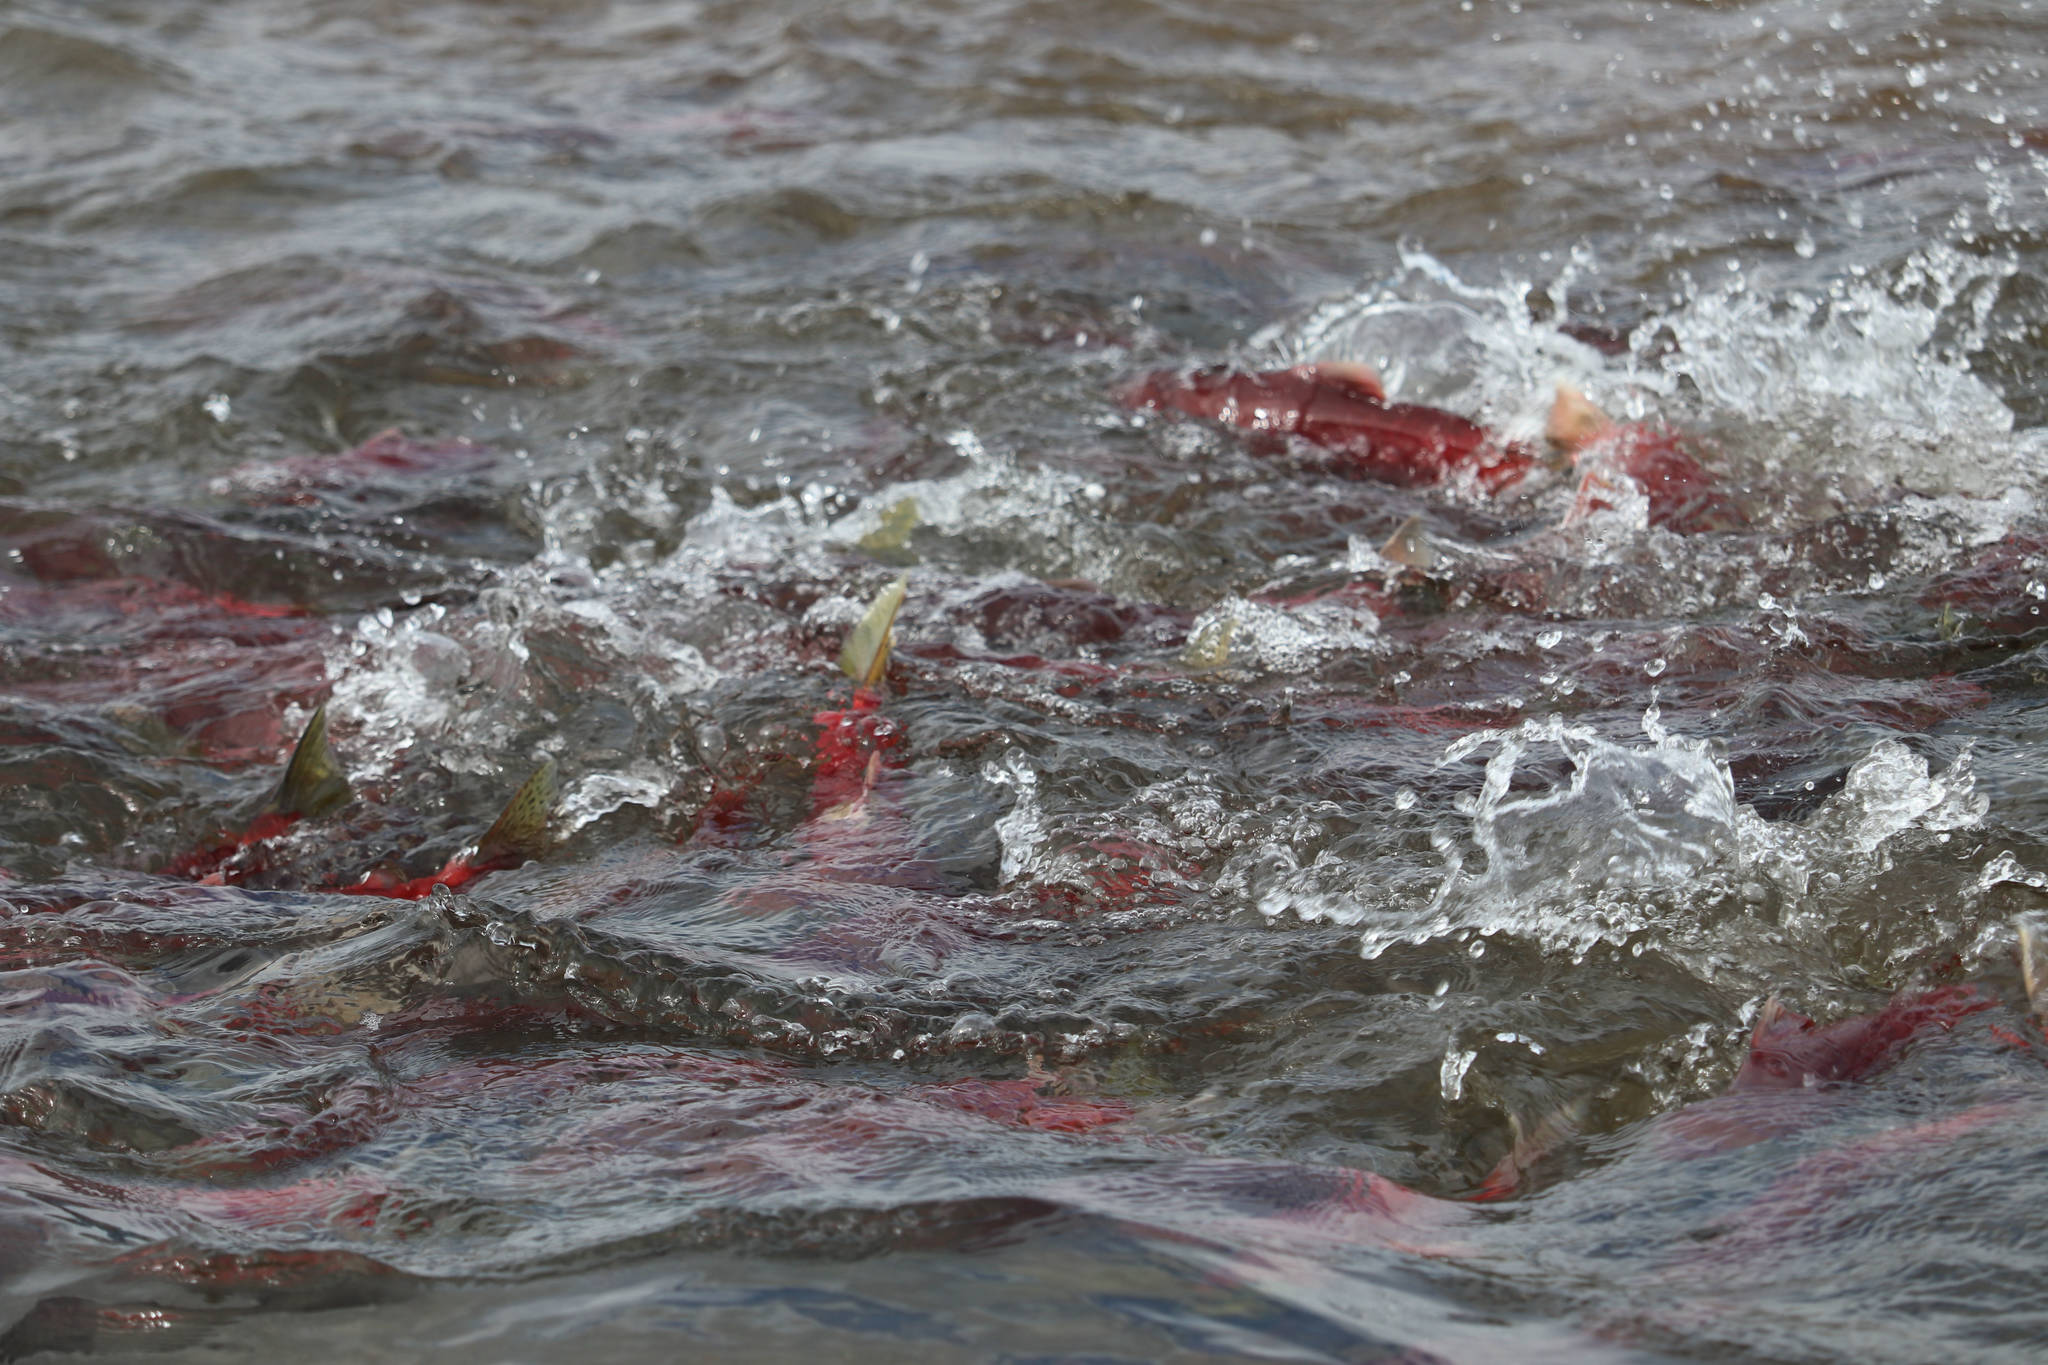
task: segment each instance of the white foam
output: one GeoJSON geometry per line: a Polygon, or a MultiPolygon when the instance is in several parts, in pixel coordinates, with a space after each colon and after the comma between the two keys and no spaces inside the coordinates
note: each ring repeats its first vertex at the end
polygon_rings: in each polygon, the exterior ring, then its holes
{"type": "Polygon", "coordinates": [[[1558,299],[1597,274],[1597,260],[1582,248],[1546,283],[1510,278],[1488,286],[1469,283],[1428,252],[1408,246],[1394,275],[1258,335],[1253,344],[1281,362],[1348,359],[1376,366],[1393,397],[1453,407],[1520,439],[1538,437],[1556,381],[1567,380],[1619,415],[1742,431],[1742,444],[1779,475],[1795,471],[1856,501],[1898,484],[1921,491],[1994,498],[2040,474],[2040,443],[2014,440],[2012,412],[1971,367],[1969,354],[1983,343],[1999,288],[2018,268],[2015,260],[1929,242],[1893,271],[1852,274],[1811,291],[1754,289],[1740,271],[1689,283],[1670,308],[1645,320],[1628,339],[1629,353],[1613,360],[1534,319],[1527,299],[1539,289],[1558,299]]]}
{"type": "Polygon", "coordinates": [[[1190,627],[1187,657],[1202,664],[1248,670],[1299,673],[1340,654],[1374,652],[1379,648],[1377,616],[1365,607],[1329,601],[1313,602],[1285,609],[1232,596],[1201,613],[1190,627]]]}
{"type": "Polygon", "coordinates": [[[1322,856],[1304,866],[1286,850],[1267,850],[1276,871],[1257,900],[1264,914],[1360,925],[1362,949],[1371,957],[1395,943],[1510,932],[1560,951],[1582,954],[1598,942],[1621,946],[1650,931],[1668,948],[1706,960],[1722,940],[1700,926],[1703,905],[1761,901],[1754,880],[1765,878],[1796,902],[1824,878],[1835,889],[1882,875],[1895,842],[1916,832],[1940,833],[1977,826],[1989,803],[1975,788],[1968,750],[1937,776],[1925,759],[1895,740],[1882,740],[1849,770],[1843,787],[1801,822],[1769,822],[1736,801],[1733,777],[1717,744],[1667,734],[1653,708],[1645,718],[1645,744],[1625,744],[1602,736],[1591,727],[1551,717],[1466,736],[1446,748],[1445,764],[1488,754],[1480,788],[1457,802],[1458,821],[1439,828],[1433,837],[1443,868],[1431,895],[1387,896],[1378,867],[1344,866],[1322,856]],[[1526,768],[1562,759],[1570,768],[1560,779],[1527,789],[1526,768]]]}

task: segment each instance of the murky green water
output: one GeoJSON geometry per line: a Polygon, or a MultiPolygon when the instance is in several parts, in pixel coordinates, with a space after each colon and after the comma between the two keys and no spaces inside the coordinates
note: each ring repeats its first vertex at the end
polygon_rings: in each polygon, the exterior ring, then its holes
{"type": "Polygon", "coordinates": [[[2048,22],[2029,5],[946,3],[0,4],[0,1351],[0,1355],[493,1360],[850,1357],[950,1360],[2030,1359],[2045,1333],[2047,1042],[2029,1017],[2011,929],[2048,870],[2045,417],[2048,412],[2048,22]],[[1327,454],[1121,401],[1148,372],[1337,359],[1373,363],[1392,391],[1536,443],[1557,381],[1686,432],[1733,513],[1684,535],[1546,472],[1508,496],[1351,480],[1327,454]],[[1768,999],[1832,1022],[1934,989],[1969,1002],[1822,1085],[1730,1090],[1768,999]],[[416,903],[332,894],[373,870],[419,878],[462,850],[543,757],[562,774],[548,855],[416,903]],[[199,886],[186,856],[246,821],[320,701],[356,795],[199,886]],[[831,661],[873,592],[907,575],[875,766],[834,788],[820,740],[851,693],[831,661]],[[1405,571],[1379,552],[1410,519],[1436,559],[1405,571]]]}

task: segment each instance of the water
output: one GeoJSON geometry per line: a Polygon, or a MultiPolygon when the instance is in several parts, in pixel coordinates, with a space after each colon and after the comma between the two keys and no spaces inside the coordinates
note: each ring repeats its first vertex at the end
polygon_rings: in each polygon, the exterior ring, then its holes
{"type": "Polygon", "coordinates": [[[2043,1039],[2027,1016],[2010,921],[2041,905],[2048,418],[2048,28],[2029,5],[1147,4],[0,4],[0,1152],[0,1354],[471,1360],[888,1354],[941,1360],[2032,1359],[2044,1321],[2043,1039]],[[1681,537],[1627,504],[1572,522],[1567,480],[1512,501],[1343,480],[1325,459],[1118,402],[1121,385],[1165,366],[1369,361],[1395,392],[1533,439],[1557,381],[1693,433],[1743,525],[1681,537]],[[1729,1091],[1768,1000],[1832,1021],[1947,981],[1986,1005],[1834,1086],[1729,1091]],[[830,661],[871,594],[901,572],[909,584],[883,716],[903,740],[852,818],[813,787],[819,713],[847,703],[830,661]],[[357,799],[289,833],[239,886],[201,886],[164,870],[258,803],[322,699],[357,799]],[[380,865],[421,876],[466,845],[543,756],[564,779],[549,856],[412,905],[328,893],[380,865]],[[1437,563],[1405,577],[1377,550],[1413,516],[1437,563]]]}

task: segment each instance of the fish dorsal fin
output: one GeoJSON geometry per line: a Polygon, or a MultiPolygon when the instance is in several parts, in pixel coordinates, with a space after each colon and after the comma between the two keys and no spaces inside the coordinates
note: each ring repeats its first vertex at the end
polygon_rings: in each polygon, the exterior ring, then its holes
{"type": "Polygon", "coordinates": [[[1407,518],[1388,538],[1379,551],[1381,558],[1421,573],[1428,573],[1437,566],[1439,555],[1424,529],[1423,518],[1418,514],[1407,518]]]}
{"type": "Polygon", "coordinates": [[[1613,421],[1578,388],[1561,380],[1557,386],[1556,395],[1546,426],[1546,435],[1552,444],[1569,453],[1576,453],[1613,426],[1613,421]]]}
{"type": "Polygon", "coordinates": [[[1376,369],[1363,363],[1350,361],[1323,361],[1299,367],[1307,377],[1372,403],[1385,404],[1386,394],[1383,382],[1376,369]]]}
{"type": "Polygon", "coordinates": [[[860,686],[871,688],[879,683],[886,669],[892,640],[893,624],[907,592],[907,577],[900,576],[877,593],[864,617],[848,636],[839,658],[840,668],[860,686]]]}
{"type": "Polygon", "coordinates": [[[2018,938],[2018,950],[2023,981],[2030,1007],[2038,1018],[2048,1023],[2048,915],[2033,912],[2017,917],[2015,922],[2018,938]]]}
{"type": "Polygon", "coordinates": [[[474,862],[479,866],[511,866],[537,855],[545,848],[548,818],[558,794],[555,760],[548,758],[518,789],[493,824],[477,843],[474,862]]]}
{"type": "Polygon", "coordinates": [[[297,742],[279,784],[265,803],[261,813],[311,819],[320,817],[345,803],[353,793],[329,742],[324,702],[312,715],[297,742]]]}

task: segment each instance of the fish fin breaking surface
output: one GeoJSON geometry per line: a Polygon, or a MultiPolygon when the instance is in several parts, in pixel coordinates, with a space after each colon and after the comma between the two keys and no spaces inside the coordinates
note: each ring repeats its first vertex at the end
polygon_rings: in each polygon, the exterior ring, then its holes
{"type": "Polygon", "coordinates": [[[839,658],[840,668],[860,686],[871,688],[879,683],[886,669],[892,640],[893,624],[907,592],[907,577],[899,576],[877,593],[864,617],[848,636],[839,658]]]}
{"type": "Polygon", "coordinates": [[[325,704],[320,705],[312,715],[294,749],[278,786],[260,813],[315,819],[337,808],[351,798],[351,788],[329,743],[325,704]]]}
{"type": "Polygon", "coordinates": [[[1418,514],[1409,517],[1391,534],[1379,551],[1381,557],[1391,562],[1426,574],[1437,565],[1439,557],[1424,528],[1422,517],[1418,514]]]}
{"type": "Polygon", "coordinates": [[[473,862],[476,868],[512,866],[538,855],[545,848],[548,818],[558,795],[557,766],[551,757],[533,773],[512,797],[500,815],[478,842],[473,862]]]}

